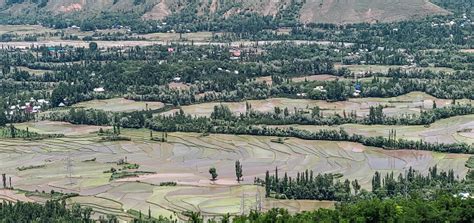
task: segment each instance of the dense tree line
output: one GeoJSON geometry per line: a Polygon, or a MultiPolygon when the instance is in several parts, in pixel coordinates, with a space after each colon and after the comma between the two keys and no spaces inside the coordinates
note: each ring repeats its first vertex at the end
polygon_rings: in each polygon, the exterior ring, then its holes
{"type": "MultiPolygon", "coordinates": [[[[118,217],[112,214],[93,216],[95,212],[89,207],[85,208],[78,204],[67,205],[64,199],[60,201],[56,200],[47,200],[44,204],[18,201],[16,203],[6,202],[0,203],[0,222],[57,222],[80,223],[90,223],[94,222],[107,223],[114,223],[119,222],[118,217]]],[[[129,213],[133,223],[151,223],[164,222],[169,223],[178,221],[161,216],[158,218],[153,218],[150,210],[147,215],[140,212],[130,210],[129,213]]]]}
{"type": "Polygon", "coordinates": [[[393,172],[388,173],[384,176],[379,172],[376,171],[372,179],[372,192],[376,194],[379,197],[390,197],[402,195],[405,196],[416,196],[421,193],[420,191],[432,189],[438,189],[450,191],[452,193],[456,193],[456,190],[462,190],[464,189],[455,188],[462,182],[459,176],[455,176],[453,169],[446,171],[438,171],[438,167],[436,165],[429,168],[427,175],[424,175],[415,170],[411,166],[404,174],[400,174],[395,177],[393,172]]]}
{"type": "MultiPolygon", "coordinates": [[[[240,215],[232,217],[229,215],[222,216],[219,220],[210,218],[209,222],[215,223],[219,222],[224,223],[230,220],[237,223],[252,222],[258,223],[271,222],[305,223],[314,222],[414,222],[470,222],[474,217],[471,210],[474,206],[474,199],[463,199],[454,197],[450,194],[443,193],[439,193],[432,196],[435,198],[427,200],[420,197],[416,197],[409,199],[405,199],[400,197],[387,199],[370,198],[353,202],[338,204],[335,209],[320,209],[311,211],[292,214],[286,209],[271,209],[266,212],[262,212],[253,210],[248,214],[240,215]]],[[[83,223],[92,222],[90,219],[90,209],[84,208],[77,206],[71,210],[66,209],[61,203],[48,201],[45,205],[34,203],[28,203],[18,202],[14,204],[4,204],[0,205],[2,211],[0,215],[0,220],[7,222],[32,222],[36,220],[50,222],[79,222],[83,223]]],[[[141,219],[137,215],[132,222],[176,222],[165,217],[160,217],[159,219],[149,218],[144,213],[141,219]]],[[[186,213],[190,222],[196,223],[205,222],[199,213],[186,213]]],[[[98,222],[116,222],[118,217],[110,215],[105,218],[101,217],[98,222]]]]}
{"type": "Polygon", "coordinates": [[[471,210],[474,206],[474,199],[469,199],[463,200],[459,198],[455,198],[450,194],[436,195],[436,199],[426,200],[420,197],[409,199],[400,198],[386,199],[377,199],[377,198],[362,200],[356,202],[337,205],[335,210],[324,209],[320,209],[308,212],[298,213],[293,215],[284,209],[272,209],[265,213],[261,212],[253,211],[250,214],[233,218],[233,222],[239,223],[250,222],[254,222],[258,223],[269,222],[306,223],[313,222],[468,222],[474,217],[471,210]]]}
{"type": "MultiPolygon", "coordinates": [[[[323,81],[311,81],[292,83],[291,78],[303,74],[329,74],[351,78],[354,74],[345,68],[335,70],[334,63],[341,59],[341,55],[356,52],[366,58],[369,53],[377,63],[386,64],[383,58],[391,58],[398,53],[395,49],[379,50],[373,49],[360,51],[362,46],[342,47],[337,45],[321,46],[317,44],[298,45],[286,43],[271,45],[264,45],[265,53],[261,54],[252,48],[242,49],[240,60],[230,60],[230,53],[233,49],[227,46],[216,46],[170,45],[175,49],[172,53],[168,52],[168,46],[159,46],[124,48],[110,48],[98,51],[99,46],[85,48],[81,47],[75,48],[64,46],[45,47],[37,46],[26,52],[11,50],[1,50],[6,54],[0,56],[4,74],[2,80],[9,85],[15,85],[14,89],[7,86],[3,95],[22,100],[29,96],[39,95],[52,99],[54,107],[62,103],[69,105],[82,101],[122,96],[137,100],[158,100],[177,105],[182,105],[210,101],[239,101],[247,99],[262,99],[270,97],[295,97],[339,101],[354,97],[355,85],[360,85],[360,97],[392,97],[414,91],[422,91],[440,98],[474,98],[471,82],[473,71],[460,71],[449,75],[443,72],[437,72],[414,70],[391,69],[386,73],[377,73],[367,72],[359,76],[363,77],[374,76],[371,81],[360,81],[355,84],[353,80],[323,81]],[[191,89],[171,89],[166,87],[177,77],[191,89]],[[272,85],[255,83],[251,79],[272,75],[272,85]],[[25,66],[31,69],[45,69],[49,71],[41,75],[35,75],[17,67],[25,66]],[[102,87],[106,89],[105,93],[95,94],[92,89],[102,87]],[[22,95],[14,94],[20,89],[34,89],[39,91],[22,91],[22,95]],[[314,90],[321,85],[325,90],[314,90]]],[[[426,53],[415,56],[422,59],[430,54],[426,53]]],[[[451,58],[452,54],[445,54],[442,58],[451,58]]],[[[468,63],[472,62],[472,57],[462,61],[468,63]]],[[[404,53],[405,58],[415,52],[404,53]]],[[[440,58],[432,58],[438,62],[440,58]]]]}
{"type": "MultiPolygon", "coordinates": [[[[440,108],[436,107],[431,109],[420,111],[420,114],[401,114],[393,116],[386,116],[383,110],[384,106],[380,105],[370,107],[368,115],[361,118],[357,117],[357,111],[352,111],[348,112],[344,111],[340,114],[324,114],[321,108],[317,106],[312,108],[304,109],[295,109],[290,112],[288,108],[274,107],[274,112],[261,112],[251,109],[247,109],[245,113],[241,114],[238,119],[234,118],[219,117],[220,119],[231,120],[235,120],[247,125],[256,125],[260,124],[271,125],[289,125],[293,124],[308,125],[327,125],[356,124],[373,125],[377,124],[384,125],[428,125],[442,119],[458,116],[474,114],[474,107],[470,104],[466,105],[453,105],[440,108]]],[[[221,106],[217,106],[217,109],[226,109],[221,106]]]]}
{"type": "Polygon", "coordinates": [[[14,204],[12,203],[5,203],[7,202],[0,203],[0,220],[3,222],[82,222],[86,223],[89,222],[93,222],[91,217],[92,213],[92,209],[88,208],[83,208],[79,205],[74,205],[72,209],[68,209],[65,202],[53,201],[47,201],[44,205],[36,203],[25,203],[19,201],[14,204]]]}
{"type": "Polygon", "coordinates": [[[411,168],[395,177],[393,172],[387,172],[384,177],[380,172],[376,171],[372,178],[372,188],[370,192],[363,189],[357,180],[351,181],[347,180],[341,181],[341,174],[313,174],[313,170],[307,170],[303,172],[298,172],[296,176],[290,176],[285,172],[283,177],[278,175],[278,169],[277,167],[272,175],[267,170],[265,179],[256,178],[255,183],[265,187],[266,197],[273,197],[279,199],[299,199],[347,201],[374,196],[381,198],[387,198],[400,196],[411,197],[423,196],[437,190],[446,190],[452,193],[469,192],[468,187],[464,187],[465,180],[455,176],[453,170],[443,171],[438,172],[438,166],[430,167],[427,176],[411,168]]]}
{"type": "Polygon", "coordinates": [[[471,106],[462,106],[458,105],[442,108],[436,108],[423,112],[419,116],[385,117],[381,107],[373,108],[367,117],[363,119],[358,119],[353,114],[343,118],[337,115],[333,116],[323,117],[316,107],[311,114],[306,116],[298,116],[302,113],[290,115],[286,108],[283,112],[276,106],[274,114],[254,112],[250,109],[251,105],[247,104],[247,113],[235,116],[227,106],[215,106],[210,117],[194,117],[186,114],[181,110],[170,116],[157,115],[153,118],[152,114],[157,111],[138,111],[126,113],[116,113],[90,109],[72,108],[67,112],[59,111],[50,113],[45,119],[60,121],[65,121],[75,124],[108,125],[118,125],[122,127],[135,128],[145,127],[159,131],[173,132],[178,131],[189,132],[260,135],[284,137],[295,137],[303,139],[314,140],[348,141],[361,143],[368,146],[381,147],[387,149],[404,149],[425,150],[456,153],[474,153],[474,148],[466,143],[443,144],[435,144],[422,141],[414,141],[396,137],[396,132],[387,136],[369,137],[356,134],[350,136],[345,130],[321,130],[317,132],[312,132],[291,128],[269,128],[265,126],[257,126],[261,124],[271,125],[292,124],[307,124],[332,125],[349,123],[372,124],[404,124],[411,125],[430,124],[437,120],[458,115],[472,114],[473,110],[471,106]]]}
{"type": "Polygon", "coordinates": [[[117,112],[108,112],[100,110],[90,109],[77,108],[72,108],[65,112],[63,111],[52,112],[46,116],[44,116],[41,118],[56,121],[65,121],[74,124],[98,125],[101,126],[110,125],[119,126],[127,128],[141,128],[145,125],[145,121],[147,118],[151,118],[152,114],[150,111],[117,112]]]}
{"type": "Polygon", "coordinates": [[[268,170],[264,180],[258,178],[254,179],[256,184],[260,184],[265,187],[266,197],[274,197],[278,199],[299,199],[322,200],[336,200],[340,201],[347,200],[352,196],[351,191],[351,184],[349,180],[343,182],[335,179],[341,176],[330,174],[322,174],[314,175],[312,170],[310,171],[298,172],[296,177],[291,177],[285,172],[283,177],[278,176],[278,169],[275,169],[274,175],[270,175],[268,170]]]}
{"type": "MultiPolygon", "coordinates": [[[[399,149],[422,150],[456,153],[474,153],[474,148],[468,144],[462,143],[447,144],[439,143],[434,144],[422,141],[423,140],[415,141],[392,137],[368,137],[356,134],[350,135],[342,129],[338,130],[321,130],[317,132],[312,132],[291,128],[271,128],[264,126],[256,126],[243,124],[237,121],[238,117],[234,117],[228,120],[222,119],[215,119],[204,117],[194,117],[190,115],[185,115],[182,110],[171,116],[158,116],[145,120],[145,126],[156,131],[162,131],[173,132],[177,131],[186,132],[216,133],[223,134],[256,135],[284,137],[294,137],[309,140],[319,140],[346,141],[357,142],[367,146],[381,147],[387,149],[399,149]]],[[[224,111],[221,115],[213,114],[214,117],[222,116],[224,114],[229,113],[224,111]]]]}

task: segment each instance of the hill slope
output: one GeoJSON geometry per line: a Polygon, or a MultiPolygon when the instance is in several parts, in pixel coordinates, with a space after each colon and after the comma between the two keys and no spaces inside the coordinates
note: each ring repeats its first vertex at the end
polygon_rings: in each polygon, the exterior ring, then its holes
{"type": "Polygon", "coordinates": [[[447,11],[425,0],[307,0],[307,2],[300,11],[300,20],[305,23],[310,22],[337,23],[349,23],[370,22],[374,22],[378,21],[383,22],[389,22],[424,17],[430,15],[449,13],[447,11]]]}
{"type": "Polygon", "coordinates": [[[274,17],[290,16],[295,20],[305,23],[341,23],[380,22],[387,22],[418,18],[430,15],[449,13],[447,11],[431,3],[427,0],[257,0],[173,0],[0,0],[0,11],[14,15],[47,14],[67,14],[73,12],[77,12],[85,18],[101,11],[114,12],[120,12],[129,11],[139,13],[143,19],[161,20],[171,15],[174,15],[185,12],[201,18],[211,17],[226,18],[235,14],[244,13],[256,13],[261,15],[274,17]]]}

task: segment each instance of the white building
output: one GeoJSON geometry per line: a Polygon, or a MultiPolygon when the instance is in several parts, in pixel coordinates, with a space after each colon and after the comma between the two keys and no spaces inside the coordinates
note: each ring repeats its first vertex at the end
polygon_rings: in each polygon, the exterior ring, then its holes
{"type": "Polygon", "coordinates": [[[98,87],[100,88],[94,88],[93,91],[98,93],[105,92],[105,89],[102,87],[98,87]]]}

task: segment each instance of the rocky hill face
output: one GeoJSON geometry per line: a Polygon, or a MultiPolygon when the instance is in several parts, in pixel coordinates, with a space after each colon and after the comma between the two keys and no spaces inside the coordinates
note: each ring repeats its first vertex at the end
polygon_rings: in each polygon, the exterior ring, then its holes
{"type": "Polygon", "coordinates": [[[431,3],[427,0],[0,0],[0,11],[12,15],[27,16],[33,14],[45,14],[50,15],[71,13],[76,12],[85,18],[101,11],[112,12],[132,12],[139,13],[143,19],[160,20],[175,14],[184,13],[204,18],[209,17],[218,17],[224,19],[235,14],[246,13],[255,13],[266,16],[289,16],[304,23],[333,23],[388,22],[424,17],[424,16],[449,13],[447,11],[431,3]]]}

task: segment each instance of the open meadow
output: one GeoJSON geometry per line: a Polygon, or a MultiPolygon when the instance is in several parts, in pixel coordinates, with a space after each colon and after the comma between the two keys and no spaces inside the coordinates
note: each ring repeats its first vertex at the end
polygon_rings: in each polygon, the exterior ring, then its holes
{"type": "Polygon", "coordinates": [[[47,72],[52,72],[48,70],[35,69],[31,69],[27,67],[20,67],[22,66],[16,68],[20,71],[25,71],[31,73],[29,74],[38,75],[42,75],[46,73],[47,72]]]}
{"type": "MultiPolygon", "coordinates": [[[[284,207],[294,212],[322,207],[332,207],[333,202],[319,201],[278,200],[264,198],[264,188],[253,185],[254,177],[263,178],[266,170],[274,170],[276,166],[281,171],[293,176],[299,171],[310,169],[318,173],[343,173],[342,179],[358,179],[364,188],[369,188],[372,174],[376,171],[387,172],[393,170],[397,175],[411,166],[425,174],[430,166],[438,165],[440,169],[452,169],[462,178],[468,170],[464,165],[470,155],[456,154],[445,154],[427,151],[390,151],[349,142],[315,141],[288,138],[282,143],[271,142],[275,137],[236,135],[213,135],[205,136],[195,133],[168,133],[167,142],[150,141],[150,131],[142,129],[123,129],[122,136],[130,137],[131,141],[103,141],[95,132],[97,127],[72,126],[65,123],[39,122],[19,125],[19,129],[28,127],[39,132],[76,132],[65,137],[32,141],[17,139],[5,139],[0,142],[0,168],[12,178],[12,184],[16,189],[45,191],[74,192],[81,196],[68,199],[70,203],[76,202],[91,207],[101,213],[113,213],[123,218],[127,217],[126,210],[136,210],[146,214],[150,207],[153,216],[169,216],[180,217],[180,212],[188,210],[199,211],[206,217],[228,213],[235,214],[248,211],[255,208],[258,200],[264,210],[274,207],[284,207]],[[244,179],[240,184],[235,181],[234,163],[238,159],[243,165],[244,179]],[[141,171],[134,176],[119,178],[112,178],[111,168],[130,172],[141,171]],[[140,168],[125,170],[123,165],[118,165],[117,161],[122,159],[131,164],[138,164],[140,168]],[[211,182],[208,171],[210,167],[216,167],[218,172],[218,180],[211,182]],[[158,186],[165,182],[176,182],[177,186],[158,186]]],[[[0,193],[0,199],[23,199],[42,200],[38,196],[26,197],[21,193],[0,193]]],[[[153,135],[162,135],[155,131],[153,135]]]]}
{"type": "Polygon", "coordinates": [[[36,34],[43,34],[57,32],[53,29],[48,28],[38,25],[0,25],[0,35],[9,34],[14,35],[18,35],[22,36],[36,34]]]}

